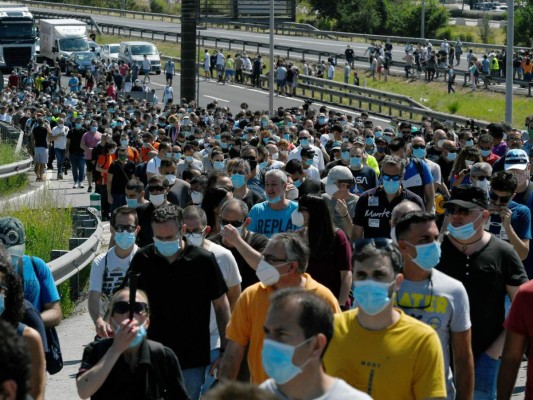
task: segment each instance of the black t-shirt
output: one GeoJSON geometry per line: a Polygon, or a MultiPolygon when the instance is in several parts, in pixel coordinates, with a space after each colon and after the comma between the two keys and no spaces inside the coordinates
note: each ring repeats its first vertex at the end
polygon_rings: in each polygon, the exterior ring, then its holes
{"type": "Polygon", "coordinates": [[[431,146],[427,148],[427,151],[426,158],[433,162],[438,163],[440,157],[442,153],[442,152],[435,149],[434,146],[431,146]]]}
{"type": "Polygon", "coordinates": [[[68,131],[67,137],[70,141],[69,145],[69,149],[68,149],[70,154],[74,154],[82,156],[84,155],[84,150],[81,149],[81,141],[82,137],[86,131],[85,129],[72,129],[68,131]]]}
{"type": "Polygon", "coordinates": [[[37,125],[33,130],[33,134],[35,145],[35,147],[41,147],[48,148],[47,138],[48,132],[47,128],[41,125],[37,125]]]}
{"type": "Polygon", "coordinates": [[[214,255],[206,250],[192,246],[186,246],[175,262],[169,264],[167,260],[156,252],[154,245],[149,245],[137,252],[131,262],[130,270],[140,273],[137,287],[147,293],[151,308],[150,323],[148,334],[149,339],[159,342],[173,350],[184,369],[206,366],[210,364],[210,331],[209,326],[212,301],[219,298],[227,292],[227,287],[214,255]]]}
{"type": "Polygon", "coordinates": [[[502,331],[505,318],[505,296],[507,295],[506,286],[518,286],[527,281],[527,277],[523,266],[516,252],[511,245],[498,238],[492,236],[488,244],[477,252],[468,256],[455,247],[449,238],[445,236],[441,246],[442,256],[436,268],[448,275],[462,282],[468,294],[470,306],[470,314],[472,325],[472,346],[474,358],[479,357],[494,341],[502,331]]]}
{"type": "MultiPolygon", "coordinates": [[[[248,287],[260,281],[259,280],[255,272],[244,259],[241,255],[234,247],[230,248],[224,245],[220,236],[218,236],[214,239],[209,239],[213,242],[222,246],[231,251],[237,263],[242,280],[241,283],[241,289],[242,291],[248,287]]],[[[257,233],[247,232],[245,239],[248,244],[255,250],[262,254],[268,243],[268,239],[265,235],[257,233]]]]}
{"type": "Polygon", "coordinates": [[[441,170],[441,175],[442,183],[448,187],[449,189],[450,187],[450,178],[451,172],[454,164],[455,163],[446,161],[443,157],[439,157],[437,164],[440,166],[441,170]]]}
{"type": "Polygon", "coordinates": [[[111,165],[108,170],[108,174],[112,174],[113,178],[111,184],[111,193],[114,194],[124,195],[126,186],[128,182],[134,174],[135,168],[135,164],[131,161],[127,160],[125,164],[121,164],[117,159],[111,165]]]}
{"type": "Polygon", "coordinates": [[[404,200],[409,200],[415,202],[424,210],[424,204],[419,196],[406,189],[402,189],[401,193],[397,196],[389,203],[384,190],[381,186],[363,193],[360,197],[356,205],[353,221],[354,224],[363,227],[365,238],[377,238],[381,237],[390,238],[390,226],[391,214],[394,207],[404,200]]]}
{"type": "MultiPolygon", "coordinates": [[[[135,399],[158,399],[163,398],[163,392],[167,392],[164,398],[190,400],[184,386],[181,368],[176,356],[170,349],[152,341],[145,339],[140,345],[138,357],[138,364],[133,372],[126,362],[123,355],[120,356],[111,370],[107,378],[102,385],[91,398],[95,400],[102,399],[135,399]]],[[[77,376],[79,377],[92,368],[102,359],[113,343],[113,339],[104,339],[87,345],[84,350],[81,366],[77,376]]]]}
{"type": "Polygon", "coordinates": [[[152,229],[151,224],[152,215],[155,209],[154,205],[150,201],[149,203],[143,204],[137,207],[137,212],[139,220],[139,225],[141,229],[137,236],[136,243],[139,247],[143,247],[153,243],[153,233],[152,229]]]}
{"type": "Polygon", "coordinates": [[[361,194],[366,191],[378,186],[378,180],[376,172],[371,168],[366,165],[364,165],[362,169],[358,170],[350,169],[357,185],[358,189],[357,194],[361,194]]]}
{"type": "Polygon", "coordinates": [[[308,194],[317,194],[321,191],[322,185],[318,182],[314,180],[309,179],[305,179],[302,183],[298,189],[299,193],[298,198],[302,198],[304,196],[308,194]]]}

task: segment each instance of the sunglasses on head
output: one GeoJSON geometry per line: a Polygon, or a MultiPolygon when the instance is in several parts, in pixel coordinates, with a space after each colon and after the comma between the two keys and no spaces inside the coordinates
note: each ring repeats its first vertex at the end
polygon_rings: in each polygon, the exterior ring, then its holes
{"type": "Polygon", "coordinates": [[[491,191],[490,190],[489,195],[490,199],[494,201],[498,201],[498,200],[502,203],[507,203],[511,200],[512,196],[513,195],[507,196],[500,196],[495,193],[491,191]]]}
{"type": "MultiPolygon", "coordinates": [[[[112,311],[113,311],[113,313],[121,314],[125,314],[129,312],[130,310],[130,303],[125,301],[119,301],[114,303],[112,311]]],[[[147,303],[141,302],[135,302],[134,307],[134,313],[141,314],[146,314],[148,311],[148,307],[147,303]]]]}
{"type": "Polygon", "coordinates": [[[115,225],[114,228],[117,233],[121,233],[125,231],[129,233],[134,233],[137,227],[132,225],[115,225]]]}

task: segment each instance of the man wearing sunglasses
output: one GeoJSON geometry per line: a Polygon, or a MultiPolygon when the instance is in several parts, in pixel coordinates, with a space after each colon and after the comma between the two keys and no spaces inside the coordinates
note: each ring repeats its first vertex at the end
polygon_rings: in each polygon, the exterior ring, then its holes
{"type": "Polygon", "coordinates": [[[417,204],[423,209],[425,205],[419,196],[408,190],[403,188],[401,184],[404,173],[404,163],[399,157],[388,155],[383,158],[381,174],[381,184],[378,188],[371,189],[361,195],[356,205],[353,221],[354,226],[352,236],[353,239],[382,237],[390,237],[390,221],[393,208],[404,200],[410,200],[417,204]]]}
{"type": "Polygon", "coordinates": [[[353,259],[354,275],[354,295],[358,308],[334,315],[334,335],[324,356],[324,365],[327,373],[335,377],[342,379],[355,388],[364,391],[375,399],[446,399],[446,388],[442,348],[437,334],[433,328],[407,315],[401,310],[393,306],[393,299],[403,281],[403,276],[400,272],[402,267],[402,257],[398,249],[389,238],[364,239],[356,243],[353,259]]]}
{"type": "Polygon", "coordinates": [[[149,198],[149,202],[138,207],[137,211],[139,218],[139,225],[141,226],[141,230],[137,236],[137,243],[139,247],[143,247],[152,243],[153,243],[153,236],[151,220],[154,212],[158,209],[166,206],[170,204],[166,198],[169,192],[169,183],[166,177],[156,175],[149,179],[146,191],[148,192],[149,198]]]}
{"type": "Polygon", "coordinates": [[[517,185],[516,179],[510,172],[502,171],[493,175],[489,195],[489,207],[490,215],[485,229],[501,239],[510,243],[516,251],[522,261],[525,259],[529,252],[529,242],[531,238],[531,211],[525,206],[517,203],[513,200],[517,185]]]}
{"type": "Polygon", "coordinates": [[[404,279],[396,297],[396,306],[400,308],[407,314],[433,327],[438,334],[441,342],[444,357],[448,399],[472,399],[474,383],[474,364],[471,347],[471,328],[469,303],[466,291],[462,283],[434,269],[441,257],[439,233],[434,215],[418,211],[407,213],[399,218],[395,226],[398,246],[403,257],[403,273],[404,279]],[[450,347],[453,355],[454,375],[450,367],[450,347]]]}
{"type": "Polygon", "coordinates": [[[220,350],[222,354],[226,347],[225,331],[230,315],[226,283],[214,256],[202,248],[194,246],[186,246],[185,237],[186,227],[183,222],[183,211],[173,204],[156,209],[152,216],[152,228],[154,244],[145,247],[138,251],[131,262],[130,271],[135,274],[139,274],[138,288],[145,291],[150,299],[152,314],[151,322],[148,332],[148,338],[171,348],[177,356],[183,371],[185,385],[191,398],[198,399],[205,374],[205,369],[210,363],[210,326],[211,304],[213,306],[221,341],[220,350]]]}
{"type": "Polygon", "coordinates": [[[448,232],[444,237],[441,247],[443,255],[436,268],[448,275],[462,282],[468,294],[471,308],[470,316],[472,323],[472,345],[475,367],[475,386],[474,397],[482,399],[495,399],[495,386],[505,334],[502,328],[505,315],[505,303],[507,294],[513,300],[519,286],[528,280],[521,261],[512,246],[484,230],[489,214],[486,192],[476,187],[465,185],[453,187],[450,200],[444,205],[449,219],[448,232]]]}
{"type": "Polygon", "coordinates": [[[98,256],[93,261],[90,273],[88,307],[90,316],[94,323],[97,335],[102,338],[108,338],[113,331],[113,329],[105,319],[111,297],[121,285],[125,277],[133,257],[139,248],[134,242],[140,230],[136,209],[125,207],[116,208],[111,217],[110,228],[113,236],[115,245],[105,253],[98,256]]]}

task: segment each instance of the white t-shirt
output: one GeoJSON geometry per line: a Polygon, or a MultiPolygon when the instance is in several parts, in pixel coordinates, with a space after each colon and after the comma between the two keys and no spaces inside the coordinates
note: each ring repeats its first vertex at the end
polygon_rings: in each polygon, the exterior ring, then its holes
{"type": "Polygon", "coordinates": [[[56,126],[52,129],[51,134],[54,140],[54,148],[61,149],[66,149],[67,140],[67,136],[69,129],[68,127],[64,126],[62,127],[64,128],[58,128],[60,127],[56,126]]]}
{"type": "MultiPolygon", "coordinates": [[[[215,257],[218,265],[225,281],[227,287],[229,288],[240,284],[242,280],[236,261],[232,253],[227,249],[220,245],[210,242],[206,242],[205,250],[211,252],[215,257]]],[[[210,340],[211,350],[216,349],[220,347],[220,338],[218,330],[215,312],[213,305],[211,303],[210,328],[210,340]]]]}
{"type": "MultiPolygon", "coordinates": [[[[329,390],[321,396],[317,397],[312,400],[373,400],[369,395],[354,388],[347,384],[344,380],[335,377],[335,381],[329,390]]],[[[260,385],[260,388],[276,395],[280,400],[292,400],[283,394],[278,388],[273,379],[269,379],[260,385]]]]}
{"type": "Polygon", "coordinates": [[[89,283],[89,291],[99,292],[108,295],[113,293],[121,284],[125,276],[133,257],[139,248],[135,244],[129,257],[119,258],[116,254],[114,246],[106,253],[100,255],[94,259],[91,267],[89,283]],[[106,256],[107,258],[107,276],[104,283],[104,274],[106,262],[106,256]]]}
{"type": "Polygon", "coordinates": [[[304,171],[306,175],[306,179],[312,180],[320,183],[321,182],[320,178],[320,174],[317,168],[313,165],[308,168],[309,169],[304,169],[304,171]]]}
{"type": "Polygon", "coordinates": [[[149,173],[156,174],[154,175],[158,175],[160,174],[159,169],[161,163],[161,159],[157,156],[148,161],[147,166],[146,172],[149,173]]]}
{"type": "Polygon", "coordinates": [[[144,70],[150,70],[151,68],[151,61],[148,59],[143,59],[141,64],[142,64],[143,71],[144,70]]]}
{"type": "MultiPolygon", "coordinates": [[[[311,148],[314,152],[313,165],[321,172],[325,167],[324,162],[324,158],[321,150],[317,147],[315,145],[309,144],[309,148],[311,148]]],[[[302,146],[298,146],[289,153],[288,160],[296,159],[301,161],[301,154],[302,146]]]]}

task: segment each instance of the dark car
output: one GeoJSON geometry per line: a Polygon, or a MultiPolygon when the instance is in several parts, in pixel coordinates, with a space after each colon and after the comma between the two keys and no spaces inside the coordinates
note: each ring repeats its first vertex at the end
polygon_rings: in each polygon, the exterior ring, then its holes
{"type": "Polygon", "coordinates": [[[90,51],[83,51],[81,52],[74,52],[67,58],[66,63],[66,74],[68,75],[74,72],[78,72],[83,74],[90,69],[93,60],[98,59],[98,55],[94,52],[90,51]]]}

